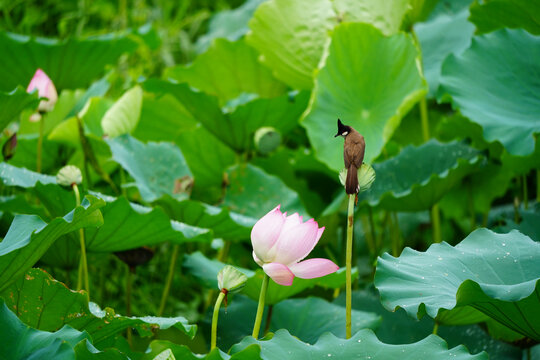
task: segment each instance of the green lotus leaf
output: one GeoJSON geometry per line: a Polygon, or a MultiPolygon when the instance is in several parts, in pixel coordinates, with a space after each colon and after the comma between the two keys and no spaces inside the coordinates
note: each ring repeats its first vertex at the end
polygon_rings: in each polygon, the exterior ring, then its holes
{"type": "MultiPolygon", "coordinates": [[[[405,0],[393,1],[389,3],[373,0],[352,1],[348,0],[304,0],[300,1],[273,0],[260,4],[249,23],[250,31],[246,37],[248,43],[257,49],[261,54],[260,60],[274,72],[274,76],[293,88],[298,89],[311,89],[313,85],[313,77],[321,58],[325,58],[324,51],[325,46],[329,39],[329,32],[337,25],[342,22],[359,22],[370,23],[382,31],[386,35],[393,34],[399,30],[404,15],[409,9],[409,2],[405,0]]],[[[353,54],[358,54],[357,50],[353,50],[353,54]]]]}
{"type": "Polygon", "coordinates": [[[0,299],[0,322],[4,325],[0,327],[0,337],[6,346],[0,347],[0,358],[14,360],[37,359],[42,359],[75,360],[75,353],[73,348],[76,344],[85,339],[89,339],[89,335],[84,332],[80,332],[68,326],[63,327],[55,332],[40,331],[27,326],[9,309],[3,299],[0,299]]]}
{"type": "Polygon", "coordinates": [[[104,134],[111,137],[116,137],[125,134],[130,134],[137,126],[139,120],[142,104],[143,96],[143,92],[140,86],[136,86],[123,94],[107,111],[104,115],[101,121],[101,124],[104,134]]]}
{"type": "Polygon", "coordinates": [[[540,319],[538,291],[540,268],[540,244],[516,231],[505,234],[497,234],[485,229],[478,229],[454,247],[444,243],[432,245],[425,253],[419,253],[407,247],[398,259],[386,254],[379,258],[375,278],[375,286],[380,290],[382,303],[387,309],[392,310],[399,306],[412,316],[421,317],[425,312],[434,319],[443,316],[445,311],[469,305],[515,331],[536,340],[540,339],[540,319]]]}
{"type": "Polygon", "coordinates": [[[428,209],[435,203],[466,175],[474,170],[482,158],[479,151],[459,142],[453,142],[445,144],[441,143],[436,140],[431,140],[419,147],[409,146],[405,148],[395,157],[380,163],[372,164],[376,174],[376,179],[371,188],[359,195],[359,201],[365,201],[372,206],[379,206],[388,210],[403,211],[416,211],[428,209]]]}
{"type": "Polygon", "coordinates": [[[262,54],[261,61],[273,71],[274,76],[293,88],[298,89],[311,89],[313,85],[313,71],[316,69],[322,55],[325,44],[328,38],[328,32],[336,25],[336,15],[329,0],[307,0],[299,1],[277,0],[271,0],[260,4],[249,23],[250,32],[246,37],[247,42],[262,54]]]}
{"type": "Polygon", "coordinates": [[[113,252],[131,249],[146,245],[153,245],[169,241],[174,243],[195,242],[211,242],[212,234],[210,230],[175,221],[171,221],[162,209],[146,207],[128,202],[124,197],[114,198],[99,194],[95,194],[108,202],[102,210],[105,221],[104,225],[95,229],[86,229],[86,244],[88,251],[97,252],[113,252]]]}
{"type": "MultiPolygon", "coordinates": [[[[272,281],[269,282],[266,300],[266,305],[274,305],[281,301],[312,287],[317,286],[324,288],[333,289],[342,287],[345,283],[345,268],[340,268],[336,273],[330,274],[321,278],[309,279],[305,279],[295,278],[291,286],[281,286],[272,281]]],[[[206,258],[201,252],[195,252],[184,256],[183,266],[191,275],[195,277],[206,287],[210,289],[217,289],[217,274],[226,264],[219,261],[206,258]]],[[[258,300],[264,272],[260,269],[256,271],[243,268],[235,267],[248,276],[248,282],[241,292],[256,301],[258,300]]],[[[358,272],[356,268],[352,270],[352,277],[353,281],[357,278],[358,272]]]]}
{"type": "Polygon", "coordinates": [[[261,218],[278,205],[281,204],[281,209],[291,214],[297,212],[301,215],[307,215],[297,193],[289,188],[277,177],[266,173],[259,168],[250,164],[236,165],[230,168],[227,173],[229,185],[222,204],[228,207],[233,211],[256,219],[261,218]]]}
{"type": "Polygon", "coordinates": [[[540,64],[530,60],[537,58],[540,53],[540,38],[521,30],[512,30],[504,29],[489,34],[473,37],[472,46],[459,55],[450,55],[443,63],[441,74],[441,85],[439,89],[439,100],[446,100],[449,94],[454,107],[459,109],[462,114],[482,126],[484,138],[490,142],[499,141],[511,155],[525,156],[531,154],[535,146],[534,134],[540,132],[540,123],[537,115],[540,111],[540,105],[537,94],[540,90],[540,83],[536,74],[540,73],[540,64]]]}
{"type": "Polygon", "coordinates": [[[91,344],[89,340],[85,339],[77,344],[74,348],[77,360],[129,360],[129,358],[123,353],[121,351],[114,348],[108,348],[103,351],[100,351],[91,344]]]}
{"type": "Polygon", "coordinates": [[[17,56],[4,56],[0,64],[1,91],[10,91],[19,85],[26,87],[34,74],[37,68],[41,68],[51,79],[58,90],[68,88],[72,89],[85,87],[102,74],[106,65],[114,64],[122,54],[135,51],[137,44],[126,36],[120,35],[108,34],[81,39],[73,38],[62,40],[26,36],[4,32],[0,32],[0,53],[7,54],[17,54],[17,56]]]}
{"type": "Polygon", "coordinates": [[[400,30],[404,16],[411,10],[410,0],[400,0],[388,2],[373,0],[332,0],[332,4],[334,8],[338,18],[342,22],[359,22],[371,24],[377,28],[385,35],[392,35],[396,33],[400,30]]]}
{"type": "Polygon", "coordinates": [[[371,25],[358,23],[344,23],[334,29],[331,43],[327,49],[316,78],[316,84],[302,123],[315,150],[317,158],[337,172],[343,167],[343,148],[342,141],[337,141],[333,136],[337,130],[336,119],[340,118],[344,123],[353,127],[365,137],[366,143],[365,162],[370,163],[376,158],[399,124],[402,117],[425,93],[426,86],[418,71],[416,64],[417,51],[410,38],[405,33],[387,37],[371,25]],[[353,78],[359,81],[349,81],[353,78]]]}
{"type": "Polygon", "coordinates": [[[439,84],[442,64],[445,58],[450,54],[456,54],[461,52],[466,49],[469,45],[475,29],[474,25],[467,20],[469,13],[468,8],[454,15],[442,15],[424,23],[415,24],[414,30],[419,41],[422,52],[422,62],[424,75],[429,86],[428,96],[432,98],[436,95],[439,84]]]}
{"type": "Polygon", "coordinates": [[[81,206],[77,207],[62,218],[58,217],[47,224],[36,215],[16,215],[6,235],[0,245],[0,292],[18,277],[25,273],[27,269],[34,265],[46,251],[60,236],[81,228],[99,226],[103,224],[103,218],[99,209],[105,205],[104,201],[88,194],[81,206]]]}
{"type": "Polygon", "coordinates": [[[252,17],[257,7],[266,0],[247,0],[240,6],[234,9],[221,11],[214,14],[211,18],[208,24],[208,32],[197,39],[196,47],[198,54],[206,51],[214,39],[223,38],[233,41],[237,40],[245,35],[249,31],[248,22],[252,17]]]}
{"type": "Polygon", "coordinates": [[[172,144],[166,143],[152,143],[144,144],[129,135],[124,135],[113,139],[106,140],[111,149],[113,159],[121,165],[135,180],[135,185],[138,189],[144,201],[151,202],[166,194],[176,197],[183,197],[187,196],[185,193],[179,192],[178,188],[185,182],[186,186],[190,186],[192,174],[179,148],[172,144]]]}
{"type": "Polygon", "coordinates": [[[286,86],[274,78],[270,70],[257,61],[258,52],[241,40],[233,42],[225,39],[216,39],[205,53],[198,56],[190,66],[176,66],[166,70],[164,76],[182,83],[187,83],[191,86],[204,92],[218,97],[222,104],[237,97],[243,93],[257,94],[263,98],[269,98],[284,94],[286,86]]]}
{"type": "Polygon", "coordinates": [[[21,87],[16,87],[12,92],[4,92],[0,91],[0,107],[2,110],[0,113],[0,130],[4,130],[10,122],[18,118],[21,112],[25,109],[37,109],[39,102],[37,93],[29,94],[21,87]]]}
{"type": "Polygon", "coordinates": [[[81,331],[86,331],[91,335],[94,345],[99,347],[100,343],[124,330],[129,327],[135,328],[141,336],[151,336],[155,328],[166,329],[174,327],[193,339],[197,330],[197,326],[188,324],[187,320],[183,317],[165,318],[149,316],[141,317],[128,317],[115,314],[114,310],[109,308],[101,310],[97,304],[88,302],[86,293],[73,291],[41,269],[29,269],[25,275],[20,277],[9,287],[1,292],[7,306],[14,311],[21,321],[34,328],[49,331],[53,331],[67,325],[81,331]]]}
{"type": "Polygon", "coordinates": [[[55,176],[40,174],[29,170],[25,168],[21,168],[2,162],[0,165],[0,178],[3,184],[7,186],[16,186],[26,188],[30,188],[35,186],[38,181],[44,184],[56,184],[56,178],[55,176]]]}
{"type": "MultiPolygon", "coordinates": [[[[345,307],[330,303],[320,298],[309,297],[307,298],[298,298],[285,300],[273,306],[269,331],[273,332],[279,329],[287,329],[294,336],[303,341],[313,344],[323,333],[328,332],[340,337],[345,337],[345,329],[343,325],[345,320],[345,307]]],[[[227,349],[236,343],[241,341],[246,335],[251,333],[257,309],[257,302],[244,296],[234,296],[225,310],[220,308],[217,343],[220,348],[227,349]]],[[[380,322],[380,317],[370,312],[352,310],[352,333],[364,328],[376,328],[380,322]]],[[[261,327],[266,328],[264,319],[261,327]]],[[[206,317],[209,326],[210,318],[206,317]]]]}
{"type": "Polygon", "coordinates": [[[301,358],[320,359],[337,358],[341,359],[362,357],[375,360],[386,359],[416,360],[420,358],[440,359],[450,357],[454,359],[488,359],[487,353],[483,352],[472,356],[465,347],[461,345],[448,350],[447,344],[442,339],[435,335],[431,335],[417,343],[400,345],[390,345],[380,342],[372,331],[368,329],[361,330],[348,339],[339,338],[329,333],[324,333],[314,345],[302,342],[294,337],[284,328],[276,332],[271,339],[266,338],[261,340],[257,340],[251,337],[247,337],[238,344],[232,347],[231,352],[233,354],[252,344],[257,344],[261,346],[261,359],[296,359],[301,358]]]}
{"type": "Polygon", "coordinates": [[[148,350],[139,360],[154,360],[155,356],[166,350],[170,350],[175,358],[179,359],[188,360],[256,360],[260,359],[260,348],[258,345],[254,344],[245,348],[241,351],[232,355],[232,356],[222,351],[217,347],[205,355],[198,354],[194,354],[188,346],[179,344],[165,340],[155,340],[150,343],[148,350]]]}
{"type": "Polygon", "coordinates": [[[522,28],[533,34],[540,35],[540,5],[538,2],[526,0],[489,0],[491,1],[480,2],[476,1],[472,3],[470,10],[471,14],[470,20],[477,26],[477,33],[487,33],[502,28],[522,28]]]}
{"type": "Polygon", "coordinates": [[[197,201],[188,199],[179,201],[169,196],[164,196],[154,203],[164,209],[171,219],[194,226],[207,229],[211,229],[214,237],[235,241],[249,239],[251,229],[255,222],[253,218],[241,215],[237,213],[231,212],[226,208],[213,206],[197,201]]]}

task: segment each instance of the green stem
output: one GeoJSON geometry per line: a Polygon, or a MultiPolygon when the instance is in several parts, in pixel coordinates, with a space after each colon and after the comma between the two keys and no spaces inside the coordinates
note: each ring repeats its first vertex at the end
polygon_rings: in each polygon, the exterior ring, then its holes
{"type": "Polygon", "coordinates": [[[40,125],[39,126],[39,135],[37,144],[36,165],[36,171],[37,173],[41,173],[42,167],[42,151],[43,145],[44,125],[44,117],[43,115],[39,121],[40,125]]]}
{"type": "Polygon", "coordinates": [[[397,215],[396,211],[391,213],[392,223],[392,255],[395,257],[399,256],[399,255],[401,251],[401,242],[399,224],[397,215]]]}
{"type": "Polygon", "coordinates": [[[265,336],[268,332],[270,328],[271,321],[273,313],[273,305],[269,305],[267,314],[263,336],[265,336]]]}
{"type": "Polygon", "coordinates": [[[219,294],[215,304],[214,309],[212,320],[211,339],[211,350],[215,348],[216,347],[217,339],[217,330],[219,311],[221,304],[227,293],[227,290],[223,289],[219,294]]]}
{"type": "Polygon", "coordinates": [[[525,175],[523,175],[522,180],[523,198],[524,209],[528,209],[528,193],[527,180],[527,176],[525,175]]]}
{"type": "MultiPolygon", "coordinates": [[[[126,282],[126,316],[129,317],[131,316],[131,305],[132,283],[132,270],[129,266],[127,269],[126,282]]],[[[132,334],[131,327],[127,327],[127,340],[130,346],[132,346],[132,334]]]]}
{"type": "Polygon", "coordinates": [[[436,335],[438,331],[439,325],[440,324],[436,321],[435,321],[433,329],[432,334],[436,335]]]}
{"type": "Polygon", "coordinates": [[[224,243],[223,247],[220,250],[217,256],[218,261],[225,263],[228,261],[226,261],[228,256],[231,244],[231,242],[225,240],[224,243]]]}
{"type": "MultiPolygon", "coordinates": [[[[84,284],[84,289],[87,293],[88,299],[90,294],[89,287],[89,278],[87,260],[85,245],[84,229],[80,228],[79,231],[79,236],[81,252],[80,265],[79,272],[83,271],[82,272],[82,279],[84,284]]],[[[76,206],[80,206],[80,193],[77,184],[73,183],[72,187],[75,194],[76,206]]],[[[80,273],[79,276],[81,277],[80,273]]]]}
{"type": "Polygon", "coordinates": [[[422,132],[424,141],[428,141],[430,139],[429,124],[427,102],[425,95],[420,101],[419,108],[420,106],[420,111],[422,128],[422,132]]]}
{"type": "Polygon", "coordinates": [[[262,281],[260,294],[259,298],[257,311],[254,325],[252,335],[256,340],[259,334],[261,323],[263,315],[266,295],[269,279],[268,275],[265,273],[262,281]]]}
{"type": "Polygon", "coordinates": [[[346,258],[346,339],[349,339],[351,336],[351,319],[352,297],[352,279],[351,275],[352,271],[352,258],[353,236],[354,209],[355,195],[349,195],[348,209],[347,228],[346,258]]]}
{"type": "Polygon", "coordinates": [[[440,243],[442,240],[440,225],[440,216],[439,207],[437,203],[432,206],[431,213],[432,228],[433,234],[433,242],[436,243],[440,243]]]}
{"type": "Polygon", "coordinates": [[[172,251],[169,267],[167,278],[160,303],[159,311],[158,312],[158,316],[162,316],[165,308],[168,296],[170,290],[174,275],[176,263],[178,257],[179,251],[179,246],[177,243],[173,248],[173,253],[172,251]]]}
{"type": "Polygon", "coordinates": [[[536,197],[537,203],[540,203],[540,170],[537,170],[537,192],[536,197]]]}

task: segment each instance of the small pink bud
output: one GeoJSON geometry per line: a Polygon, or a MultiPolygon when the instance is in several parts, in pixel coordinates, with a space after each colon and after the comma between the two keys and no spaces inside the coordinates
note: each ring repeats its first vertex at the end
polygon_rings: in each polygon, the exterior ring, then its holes
{"type": "Polygon", "coordinates": [[[43,70],[37,69],[27,88],[27,92],[30,93],[37,89],[39,97],[44,97],[49,100],[42,100],[39,105],[38,110],[40,112],[48,112],[52,110],[58,98],[57,92],[55,87],[52,81],[43,70]]]}

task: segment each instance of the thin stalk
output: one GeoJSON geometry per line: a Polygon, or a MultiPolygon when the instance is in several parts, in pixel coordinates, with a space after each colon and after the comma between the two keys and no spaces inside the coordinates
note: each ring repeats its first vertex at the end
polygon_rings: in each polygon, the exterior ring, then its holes
{"type": "MultiPolygon", "coordinates": [[[[131,316],[131,305],[132,283],[132,270],[129,266],[127,269],[126,282],[126,316],[129,317],[131,316]]],[[[131,327],[127,327],[127,340],[130,346],[132,346],[132,331],[131,327]]]]}
{"type": "Polygon", "coordinates": [[[218,261],[225,263],[228,262],[226,261],[228,256],[231,244],[231,242],[229,241],[224,241],[224,245],[220,250],[217,256],[218,261]]]}
{"type": "Polygon", "coordinates": [[[217,339],[217,330],[219,311],[221,304],[227,293],[227,289],[222,289],[224,290],[221,290],[216,301],[214,308],[212,320],[211,339],[211,350],[215,348],[216,347],[217,339]]]}
{"type": "Polygon", "coordinates": [[[41,173],[42,167],[42,150],[43,146],[44,126],[44,117],[43,115],[39,121],[39,133],[37,145],[36,164],[36,171],[37,173],[41,173]]]}
{"type": "MultiPolygon", "coordinates": [[[[79,231],[79,236],[81,252],[80,267],[79,271],[82,272],[82,281],[84,285],[84,289],[87,293],[88,299],[90,294],[89,287],[89,280],[87,259],[85,246],[85,242],[84,229],[80,228],[79,231]]],[[[77,184],[72,184],[72,187],[75,194],[76,206],[80,206],[80,195],[79,190],[77,184]]]]}
{"type": "Polygon", "coordinates": [[[273,305],[269,305],[266,319],[264,331],[263,332],[263,336],[264,336],[268,333],[270,326],[271,321],[273,313],[273,305]]]}
{"type": "Polygon", "coordinates": [[[524,209],[528,209],[528,195],[527,178],[525,173],[522,178],[522,183],[523,197],[523,201],[524,209]]]}
{"type": "Polygon", "coordinates": [[[440,324],[436,321],[435,321],[433,329],[432,334],[436,335],[438,331],[439,325],[440,324]]]}
{"type": "Polygon", "coordinates": [[[536,199],[537,203],[540,203],[540,170],[537,170],[537,188],[536,199]]]}
{"type": "Polygon", "coordinates": [[[436,243],[440,243],[442,240],[440,224],[440,215],[439,208],[438,204],[434,204],[432,207],[431,212],[432,227],[433,235],[433,242],[436,243]]]}
{"type": "Polygon", "coordinates": [[[173,248],[173,253],[172,251],[169,267],[167,278],[163,291],[160,303],[159,311],[158,312],[158,316],[162,316],[165,308],[168,296],[171,286],[173,280],[176,263],[178,257],[179,251],[179,246],[177,243],[173,248]]]}
{"type": "Polygon", "coordinates": [[[397,214],[396,212],[392,212],[391,214],[392,222],[392,255],[395,257],[399,256],[399,255],[401,251],[401,241],[399,225],[397,214]]]}
{"type": "Polygon", "coordinates": [[[349,339],[351,336],[351,323],[352,295],[352,257],[353,237],[354,209],[355,195],[349,195],[348,209],[347,228],[346,258],[346,339],[349,339]]]}
{"type": "Polygon", "coordinates": [[[265,301],[267,288],[268,286],[269,278],[267,274],[265,273],[262,281],[260,294],[259,298],[258,305],[255,322],[254,325],[252,335],[255,339],[257,339],[259,334],[264,308],[265,301]]]}
{"type": "Polygon", "coordinates": [[[420,111],[422,128],[422,132],[424,141],[428,141],[430,139],[429,124],[427,102],[425,95],[420,101],[419,108],[420,106],[420,111]]]}

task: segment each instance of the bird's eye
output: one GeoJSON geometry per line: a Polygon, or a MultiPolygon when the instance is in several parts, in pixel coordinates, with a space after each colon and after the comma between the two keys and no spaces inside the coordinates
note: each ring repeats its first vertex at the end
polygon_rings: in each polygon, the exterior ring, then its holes
{"type": "Polygon", "coordinates": [[[348,131],[346,131],[341,134],[342,136],[346,136],[348,133],[348,131]]]}

